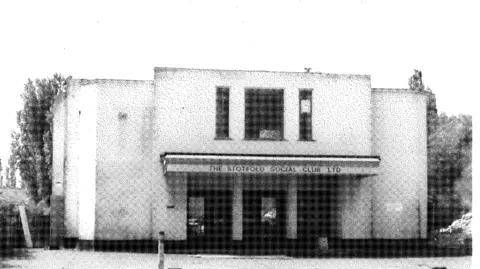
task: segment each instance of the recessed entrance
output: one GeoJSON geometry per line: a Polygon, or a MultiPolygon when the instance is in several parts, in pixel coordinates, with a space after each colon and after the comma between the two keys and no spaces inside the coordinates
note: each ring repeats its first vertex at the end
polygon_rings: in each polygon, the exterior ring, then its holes
{"type": "Polygon", "coordinates": [[[338,190],[338,177],[332,176],[325,176],[320,178],[305,178],[302,189],[298,191],[298,217],[297,221],[298,233],[298,239],[307,246],[314,243],[320,237],[325,237],[332,239],[338,237],[338,222],[337,224],[338,214],[339,197],[338,190]]]}
{"type": "Polygon", "coordinates": [[[256,248],[273,249],[281,247],[284,243],[286,232],[286,219],[285,215],[286,201],[285,191],[273,190],[269,191],[265,190],[245,190],[243,193],[243,239],[245,243],[251,245],[256,248]]]}
{"type": "Polygon", "coordinates": [[[193,247],[208,249],[217,249],[226,248],[231,240],[232,228],[232,196],[231,191],[223,190],[193,190],[188,192],[187,225],[187,239],[193,247]]]}

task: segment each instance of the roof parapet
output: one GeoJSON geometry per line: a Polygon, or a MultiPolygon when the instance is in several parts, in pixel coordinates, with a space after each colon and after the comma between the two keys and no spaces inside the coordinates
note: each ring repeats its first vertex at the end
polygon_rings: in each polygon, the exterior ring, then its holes
{"type": "Polygon", "coordinates": [[[381,92],[402,92],[407,93],[420,94],[429,95],[434,94],[430,91],[426,91],[426,90],[419,91],[413,90],[406,88],[372,88],[372,91],[381,92]]]}
{"type": "Polygon", "coordinates": [[[215,72],[243,72],[248,73],[246,72],[263,73],[274,73],[295,74],[318,75],[332,77],[353,77],[366,78],[370,79],[372,75],[362,74],[340,74],[330,73],[305,71],[301,72],[291,71],[279,71],[257,70],[247,70],[225,69],[212,69],[192,68],[188,68],[166,67],[154,67],[154,73],[161,72],[169,72],[192,71],[215,72]]]}

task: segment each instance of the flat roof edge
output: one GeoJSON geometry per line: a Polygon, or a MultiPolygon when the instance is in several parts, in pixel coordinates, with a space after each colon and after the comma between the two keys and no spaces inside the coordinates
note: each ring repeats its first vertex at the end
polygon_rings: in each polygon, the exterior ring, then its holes
{"type": "Polygon", "coordinates": [[[400,92],[416,94],[430,95],[433,94],[432,92],[423,90],[421,91],[412,90],[407,88],[372,88],[372,91],[375,92],[386,92],[384,93],[393,92],[400,92]]]}
{"type": "Polygon", "coordinates": [[[154,67],[154,72],[175,71],[199,71],[222,72],[246,72],[269,73],[274,73],[297,74],[309,74],[314,75],[331,76],[335,77],[335,76],[358,77],[371,78],[371,75],[365,74],[340,74],[334,73],[316,72],[312,72],[282,71],[260,70],[251,70],[229,69],[220,69],[198,68],[188,68],[166,67],[154,67]]]}
{"type": "Polygon", "coordinates": [[[224,156],[247,157],[297,157],[301,158],[304,157],[327,158],[374,158],[379,160],[381,159],[379,155],[313,155],[315,154],[310,155],[292,154],[252,154],[230,153],[205,153],[183,152],[165,152],[159,156],[163,157],[167,155],[180,155],[199,156],[203,155],[210,156],[224,156]]]}
{"type": "Polygon", "coordinates": [[[81,85],[101,84],[106,83],[149,83],[153,84],[154,82],[154,80],[141,80],[121,79],[83,79],[79,78],[81,79],[72,79],[77,82],[81,85]]]}

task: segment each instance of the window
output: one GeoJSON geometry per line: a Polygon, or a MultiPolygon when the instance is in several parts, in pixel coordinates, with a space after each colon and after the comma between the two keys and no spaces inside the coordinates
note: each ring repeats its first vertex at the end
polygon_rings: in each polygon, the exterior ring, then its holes
{"type": "Polygon", "coordinates": [[[204,197],[188,197],[187,224],[187,233],[190,237],[203,236],[205,232],[204,219],[205,208],[204,197]]]}
{"type": "Polygon", "coordinates": [[[277,140],[283,140],[284,118],[284,110],[283,89],[246,89],[245,96],[245,139],[277,140]]]}
{"type": "Polygon", "coordinates": [[[312,140],[312,90],[308,89],[301,89],[299,93],[299,139],[306,141],[312,140]]]}
{"type": "Polygon", "coordinates": [[[223,87],[217,87],[216,96],[216,138],[229,138],[229,88],[223,87]]]}
{"type": "Polygon", "coordinates": [[[271,197],[261,197],[261,223],[266,223],[270,225],[275,225],[277,221],[277,215],[276,202],[275,198],[271,197]]]}

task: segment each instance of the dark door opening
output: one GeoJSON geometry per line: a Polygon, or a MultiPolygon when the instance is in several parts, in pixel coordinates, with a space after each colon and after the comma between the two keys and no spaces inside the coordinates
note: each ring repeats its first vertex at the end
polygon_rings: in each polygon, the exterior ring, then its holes
{"type": "Polygon", "coordinates": [[[298,230],[298,239],[303,243],[306,248],[310,248],[310,244],[314,244],[319,237],[326,237],[330,239],[334,239],[338,237],[337,233],[338,229],[337,217],[338,213],[338,188],[336,180],[324,181],[320,181],[311,185],[311,189],[306,189],[298,191],[298,220],[297,224],[298,230]]]}
{"type": "Polygon", "coordinates": [[[232,230],[232,196],[230,191],[206,190],[200,191],[189,191],[188,195],[187,216],[187,239],[194,247],[203,248],[226,248],[231,240],[232,230]]]}
{"type": "Polygon", "coordinates": [[[284,243],[286,232],[286,210],[286,199],[284,191],[243,191],[243,238],[244,242],[256,248],[273,249],[281,247],[284,243]]]}

